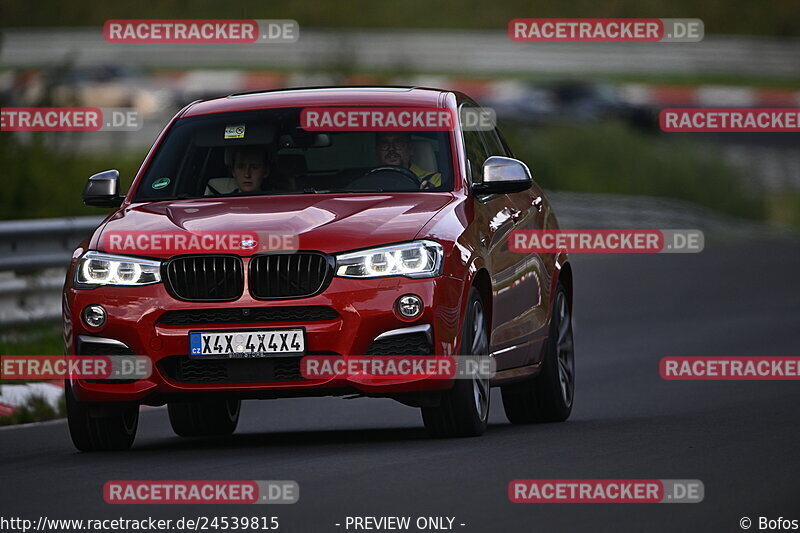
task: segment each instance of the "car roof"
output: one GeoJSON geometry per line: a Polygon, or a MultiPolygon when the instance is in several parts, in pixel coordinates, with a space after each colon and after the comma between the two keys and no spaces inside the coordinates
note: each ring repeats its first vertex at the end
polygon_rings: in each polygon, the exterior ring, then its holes
{"type": "Polygon", "coordinates": [[[182,117],[187,117],[215,113],[239,111],[264,108],[365,105],[374,106],[445,107],[447,94],[456,92],[433,88],[411,87],[370,86],[372,87],[307,87],[233,94],[229,96],[194,102],[184,112],[182,117]]]}

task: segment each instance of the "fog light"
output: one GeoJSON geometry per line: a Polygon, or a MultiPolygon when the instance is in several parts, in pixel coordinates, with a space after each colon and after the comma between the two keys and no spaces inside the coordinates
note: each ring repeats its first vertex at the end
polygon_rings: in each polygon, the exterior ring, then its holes
{"type": "Polygon", "coordinates": [[[105,325],[107,315],[105,309],[99,305],[90,305],[83,310],[82,317],[85,324],[91,328],[100,328],[105,325]]]}
{"type": "Polygon", "coordinates": [[[416,318],[422,313],[423,307],[422,299],[416,295],[408,294],[397,299],[396,306],[397,313],[402,317],[407,319],[416,318]]]}

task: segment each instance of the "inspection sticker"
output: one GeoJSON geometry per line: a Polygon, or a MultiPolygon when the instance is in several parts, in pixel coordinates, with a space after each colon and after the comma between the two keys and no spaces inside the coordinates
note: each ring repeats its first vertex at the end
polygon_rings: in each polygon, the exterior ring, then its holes
{"type": "Polygon", "coordinates": [[[245,134],[245,124],[240,124],[238,125],[232,125],[226,126],[224,135],[224,139],[235,139],[244,138],[245,134]]]}
{"type": "Polygon", "coordinates": [[[170,182],[170,178],[166,177],[162,177],[154,181],[151,186],[154,189],[159,190],[157,189],[162,189],[168,186],[170,182]]]}

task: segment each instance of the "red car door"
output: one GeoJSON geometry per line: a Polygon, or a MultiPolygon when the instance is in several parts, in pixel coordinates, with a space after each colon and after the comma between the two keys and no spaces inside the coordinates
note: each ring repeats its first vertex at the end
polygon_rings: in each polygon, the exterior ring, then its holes
{"type": "MultiPolygon", "coordinates": [[[[518,284],[523,272],[526,256],[512,252],[509,247],[512,230],[516,227],[515,214],[519,211],[510,197],[504,194],[474,196],[479,245],[483,248],[492,284],[492,306],[490,352],[495,355],[498,371],[524,365],[529,358],[529,347],[526,340],[531,335],[529,330],[531,299],[518,289],[518,284]]],[[[486,159],[492,155],[481,132],[473,130],[464,130],[463,133],[471,183],[481,182],[482,178],[481,168],[486,159]]]]}
{"type": "MultiPolygon", "coordinates": [[[[507,305],[513,314],[512,320],[516,327],[514,336],[518,347],[513,358],[514,366],[521,366],[537,361],[541,344],[546,338],[549,313],[549,289],[553,271],[553,254],[525,254],[512,251],[506,246],[503,252],[514,256],[514,270],[506,274],[508,279],[503,282],[510,284],[506,297],[499,298],[498,306],[507,305]]],[[[523,191],[507,194],[514,230],[536,230],[543,229],[545,222],[545,200],[541,188],[533,181],[532,188],[523,191]]],[[[493,129],[481,132],[489,154],[509,157],[513,157],[502,141],[497,131],[493,129]]]]}

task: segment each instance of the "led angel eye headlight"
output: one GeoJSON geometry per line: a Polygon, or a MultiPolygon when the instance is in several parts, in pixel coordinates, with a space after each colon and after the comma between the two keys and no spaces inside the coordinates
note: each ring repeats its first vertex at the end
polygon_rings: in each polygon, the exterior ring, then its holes
{"type": "Polygon", "coordinates": [[[118,285],[123,286],[138,286],[161,282],[160,268],[161,262],[130,257],[105,254],[98,252],[88,252],[79,260],[76,270],[75,281],[78,286],[118,285]]]}
{"type": "Polygon", "coordinates": [[[443,253],[442,245],[433,241],[423,240],[337,255],[336,275],[341,277],[364,278],[391,276],[403,276],[419,278],[424,277],[434,277],[440,275],[443,253]]]}

